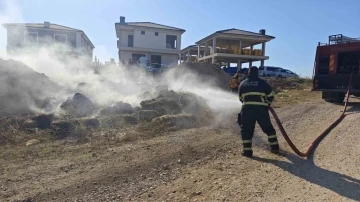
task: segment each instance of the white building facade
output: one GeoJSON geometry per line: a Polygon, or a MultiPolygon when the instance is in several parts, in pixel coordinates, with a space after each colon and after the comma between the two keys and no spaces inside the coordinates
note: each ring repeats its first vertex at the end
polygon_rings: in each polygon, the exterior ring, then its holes
{"type": "Polygon", "coordinates": [[[120,22],[115,24],[116,34],[118,39],[117,44],[118,49],[119,61],[123,60],[127,63],[131,58],[132,62],[137,62],[142,55],[146,55],[150,62],[154,65],[162,65],[169,66],[178,64],[178,59],[181,48],[181,37],[185,30],[173,27],[149,22],[125,22],[125,17],[120,17],[120,22]]]}
{"type": "Polygon", "coordinates": [[[7,55],[18,54],[18,51],[20,51],[28,49],[33,52],[39,47],[51,47],[51,45],[55,43],[59,43],[67,46],[68,48],[67,53],[76,56],[87,56],[91,62],[93,55],[93,51],[95,47],[85,33],[81,30],[47,22],[42,23],[7,23],[2,25],[7,31],[7,55]]]}

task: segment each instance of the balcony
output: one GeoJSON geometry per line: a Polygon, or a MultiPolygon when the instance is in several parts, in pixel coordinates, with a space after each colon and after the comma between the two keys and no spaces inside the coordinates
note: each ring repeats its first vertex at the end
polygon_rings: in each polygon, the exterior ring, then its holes
{"type": "MultiPolygon", "coordinates": [[[[259,56],[263,56],[262,51],[261,49],[255,49],[251,51],[251,49],[249,48],[241,49],[241,50],[237,47],[235,47],[230,49],[226,48],[216,48],[215,53],[231,54],[242,55],[248,55],[259,56]]],[[[212,50],[210,53],[211,54],[213,54],[212,50]]]]}

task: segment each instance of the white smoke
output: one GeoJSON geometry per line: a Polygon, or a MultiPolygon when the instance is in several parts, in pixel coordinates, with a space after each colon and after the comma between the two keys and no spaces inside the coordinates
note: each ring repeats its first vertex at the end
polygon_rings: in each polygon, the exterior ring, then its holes
{"type": "MultiPolygon", "coordinates": [[[[6,0],[2,0],[1,2],[0,0],[0,25],[4,23],[17,22],[23,22],[23,18],[21,14],[21,12],[15,1],[6,0]]],[[[0,58],[5,58],[6,54],[7,37],[7,33],[5,29],[1,26],[0,29],[0,58]]]]}
{"type": "MultiPolygon", "coordinates": [[[[140,71],[127,71],[125,67],[120,64],[114,65],[102,66],[98,69],[88,58],[84,57],[76,58],[62,57],[58,55],[59,50],[67,52],[70,48],[60,44],[55,44],[51,41],[49,45],[38,48],[29,48],[13,55],[7,55],[6,57],[23,62],[36,72],[43,73],[56,83],[62,86],[65,90],[56,92],[48,86],[41,86],[43,92],[51,92],[51,95],[41,95],[40,99],[44,99],[48,97],[55,97],[55,102],[57,106],[75,93],[80,92],[99,105],[109,106],[118,101],[124,101],[136,106],[142,101],[137,96],[143,92],[148,91],[156,85],[167,84],[171,90],[180,91],[185,91],[194,93],[206,99],[210,107],[214,110],[229,114],[240,109],[241,105],[237,98],[236,94],[225,91],[215,87],[209,82],[204,83],[197,81],[196,76],[191,73],[184,73],[180,78],[176,78],[172,70],[167,73],[162,75],[162,81],[154,80],[151,76],[147,76],[140,71]]],[[[5,1],[0,17],[0,24],[6,23],[23,22],[19,7],[12,1],[5,1]]],[[[1,28],[0,37],[1,44],[0,56],[5,57],[6,38],[6,30],[1,28]]],[[[36,111],[41,111],[30,98],[23,101],[31,103],[32,109],[36,111]]],[[[107,50],[102,46],[94,45],[97,47],[101,47],[103,56],[107,54],[107,50]]],[[[29,88],[31,88],[31,82],[36,83],[36,78],[29,78],[29,88]]],[[[21,28],[16,31],[19,35],[23,34],[24,30],[21,28]]],[[[11,91],[11,89],[0,88],[0,91],[11,91]]],[[[49,111],[56,111],[58,108],[54,108],[49,111]]],[[[34,85],[33,88],[37,88],[40,86],[34,85]]],[[[27,95],[26,92],[21,92],[27,95]]],[[[1,92],[0,94],[6,95],[1,92]]],[[[36,89],[32,89],[36,92],[36,89]]],[[[14,108],[19,106],[13,106],[14,108]]]]}

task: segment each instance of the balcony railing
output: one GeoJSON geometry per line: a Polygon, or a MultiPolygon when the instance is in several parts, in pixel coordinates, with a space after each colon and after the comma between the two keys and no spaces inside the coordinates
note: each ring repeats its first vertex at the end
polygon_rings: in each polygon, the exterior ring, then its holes
{"type": "MultiPolygon", "coordinates": [[[[261,49],[254,49],[252,50],[247,48],[243,49],[240,50],[240,49],[236,47],[234,48],[229,48],[231,49],[225,48],[217,48],[215,51],[215,53],[222,53],[229,54],[246,55],[263,56],[262,51],[261,49]]],[[[213,54],[212,50],[210,53],[213,54]]]]}

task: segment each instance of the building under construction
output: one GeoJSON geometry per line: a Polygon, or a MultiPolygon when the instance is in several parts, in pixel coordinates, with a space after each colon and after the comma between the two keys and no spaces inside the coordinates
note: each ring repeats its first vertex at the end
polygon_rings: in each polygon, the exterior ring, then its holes
{"type": "Polygon", "coordinates": [[[237,69],[240,70],[243,63],[249,63],[249,67],[254,62],[260,61],[263,67],[265,59],[266,61],[270,57],[265,55],[265,51],[266,43],[270,41],[276,37],[270,36],[265,34],[265,30],[261,29],[258,33],[236,29],[234,28],[230,29],[218,31],[196,42],[196,45],[190,46],[184,49],[180,53],[180,59],[184,61],[190,61],[195,58],[199,62],[203,62],[219,64],[221,66],[225,65],[230,67],[230,63],[237,63],[237,69]],[[256,49],[253,48],[258,45],[260,45],[260,48],[256,49]]]}

